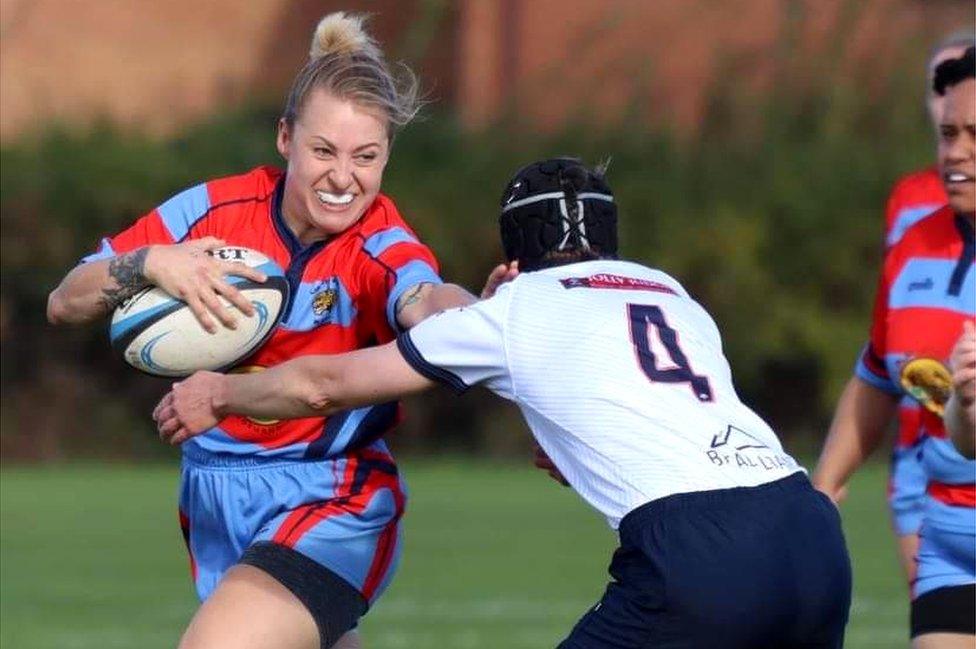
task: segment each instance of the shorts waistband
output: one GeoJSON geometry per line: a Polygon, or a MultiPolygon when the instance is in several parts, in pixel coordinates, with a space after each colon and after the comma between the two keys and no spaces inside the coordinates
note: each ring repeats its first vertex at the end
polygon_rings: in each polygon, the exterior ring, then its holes
{"type": "Polygon", "coordinates": [[[267,468],[290,465],[329,462],[342,458],[342,456],[330,458],[286,458],[278,456],[269,456],[223,453],[214,453],[201,448],[194,444],[183,444],[182,449],[182,455],[184,463],[207,468],[243,469],[267,468]]]}
{"type": "Polygon", "coordinates": [[[809,479],[804,471],[800,470],[785,477],[771,482],[755,486],[746,486],[723,489],[673,494],[644,504],[627,513],[620,522],[619,530],[622,534],[633,526],[641,526],[645,520],[657,519],[664,514],[688,510],[705,510],[725,507],[740,502],[743,496],[764,497],[796,493],[813,489],[809,479]]]}

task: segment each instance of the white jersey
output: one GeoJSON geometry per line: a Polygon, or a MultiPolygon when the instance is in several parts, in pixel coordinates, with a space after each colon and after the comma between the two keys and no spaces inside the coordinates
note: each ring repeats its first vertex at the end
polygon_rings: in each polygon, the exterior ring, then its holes
{"type": "Polygon", "coordinates": [[[499,289],[494,297],[465,308],[450,310],[429,318],[400,337],[400,350],[418,372],[461,390],[479,383],[518,404],[536,439],[573,488],[616,528],[624,515],[643,504],[672,494],[761,485],[801,470],[766,423],[740,401],[733,386],[730,368],[723,354],[719,331],[708,313],[669,275],[634,263],[619,261],[591,261],[523,274],[499,289]]]}

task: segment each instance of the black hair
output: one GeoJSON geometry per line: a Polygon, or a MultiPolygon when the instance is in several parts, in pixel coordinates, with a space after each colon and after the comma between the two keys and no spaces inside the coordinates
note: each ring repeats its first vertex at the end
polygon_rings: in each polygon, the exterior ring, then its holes
{"type": "Polygon", "coordinates": [[[935,71],[933,83],[933,89],[937,95],[944,96],[947,89],[969,79],[976,78],[976,47],[969,47],[961,57],[947,60],[938,65],[935,71]]]}

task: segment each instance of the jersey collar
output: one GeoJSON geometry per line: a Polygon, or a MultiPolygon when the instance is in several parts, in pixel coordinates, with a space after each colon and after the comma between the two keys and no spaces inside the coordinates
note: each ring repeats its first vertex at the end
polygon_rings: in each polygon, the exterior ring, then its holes
{"type": "Polygon", "coordinates": [[[964,244],[970,244],[976,237],[976,229],[971,219],[965,217],[959,214],[955,214],[955,226],[960,235],[963,240],[964,244]]]}
{"type": "Polygon", "coordinates": [[[272,220],[279,236],[285,244],[293,258],[305,252],[320,249],[326,240],[316,241],[304,246],[290,228],[284,218],[282,208],[286,174],[282,173],[276,184],[272,199],[272,220]]]}

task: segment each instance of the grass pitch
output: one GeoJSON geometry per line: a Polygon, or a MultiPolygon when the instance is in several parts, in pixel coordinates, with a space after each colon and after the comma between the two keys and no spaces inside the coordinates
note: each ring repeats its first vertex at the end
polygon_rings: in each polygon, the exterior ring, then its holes
{"type": "MultiPolygon", "coordinates": [[[[366,649],[524,649],[556,646],[579,616],[601,596],[615,538],[600,516],[572,494],[527,465],[407,459],[401,462],[411,493],[405,524],[405,549],[398,577],[361,625],[366,649]]],[[[0,645],[14,649],[115,649],[173,647],[196,606],[175,510],[178,470],[174,466],[67,465],[49,468],[3,468],[0,483],[0,645]]],[[[907,599],[884,506],[884,465],[873,463],[857,474],[842,512],[855,573],[855,592],[847,649],[907,647],[907,599]]]]}

